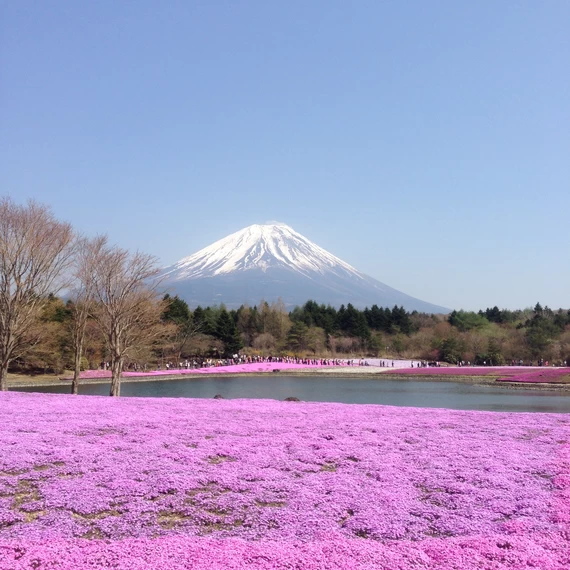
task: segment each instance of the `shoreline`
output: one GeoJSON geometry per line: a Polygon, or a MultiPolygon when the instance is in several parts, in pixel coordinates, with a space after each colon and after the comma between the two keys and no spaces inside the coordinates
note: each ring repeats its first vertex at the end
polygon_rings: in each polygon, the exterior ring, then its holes
{"type": "MultiPolygon", "coordinates": [[[[327,367],[281,370],[276,366],[275,371],[227,372],[211,372],[207,375],[215,378],[226,377],[257,376],[275,378],[279,376],[315,377],[330,376],[344,376],[355,379],[398,380],[404,381],[461,383],[486,386],[494,386],[516,390],[552,391],[570,395],[570,384],[564,383],[498,381],[496,376],[456,375],[441,375],[398,372],[396,374],[391,368],[369,367],[339,367],[333,366],[327,367]]],[[[56,377],[52,379],[42,378],[35,380],[31,376],[22,378],[8,378],[8,390],[16,390],[23,388],[28,388],[54,386],[71,386],[72,379],[56,377]]],[[[160,382],[186,379],[190,380],[204,378],[205,374],[188,372],[183,374],[164,374],[152,376],[130,376],[122,378],[122,383],[160,382]]],[[[79,385],[110,384],[110,378],[91,378],[80,380],[79,385]]]]}

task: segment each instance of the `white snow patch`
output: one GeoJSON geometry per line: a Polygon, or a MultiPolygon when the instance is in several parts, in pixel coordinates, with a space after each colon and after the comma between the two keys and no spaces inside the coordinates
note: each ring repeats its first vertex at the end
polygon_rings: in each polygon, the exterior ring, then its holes
{"type": "Polygon", "coordinates": [[[252,269],[266,270],[271,267],[286,267],[308,276],[312,273],[325,274],[329,273],[346,274],[362,279],[363,275],[350,265],[315,244],[285,224],[277,223],[253,225],[232,234],[218,241],[190,256],[184,258],[173,266],[167,269],[164,275],[176,280],[192,278],[211,277],[223,274],[252,269]]]}

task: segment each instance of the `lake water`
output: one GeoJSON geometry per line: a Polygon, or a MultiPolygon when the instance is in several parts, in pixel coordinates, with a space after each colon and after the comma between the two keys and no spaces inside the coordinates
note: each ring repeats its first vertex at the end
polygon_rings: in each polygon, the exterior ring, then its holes
{"type": "MultiPolygon", "coordinates": [[[[309,377],[280,375],[275,377],[267,376],[209,377],[187,379],[139,382],[122,381],[121,394],[125,397],[172,397],[213,398],[217,393],[228,399],[237,398],[270,399],[283,400],[288,397],[295,397],[305,401],[311,401],[422,407],[427,407],[474,410],[530,412],[570,412],[570,393],[564,392],[515,389],[455,382],[435,382],[427,381],[314,376],[309,377]]],[[[109,384],[80,385],[80,394],[93,395],[108,395],[109,384]]],[[[68,385],[31,388],[21,388],[20,391],[54,393],[70,393],[68,385]]]]}

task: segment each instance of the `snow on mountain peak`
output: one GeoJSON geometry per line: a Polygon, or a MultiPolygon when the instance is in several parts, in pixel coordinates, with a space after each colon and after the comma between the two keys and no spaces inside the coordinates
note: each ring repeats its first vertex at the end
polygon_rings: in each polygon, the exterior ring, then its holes
{"type": "Polygon", "coordinates": [[[266,270],[271,267],[284,267],[308,276],[312,273],[324,274],[330,272],[349,273],[358,278],[363,277],[356,269],[315,244],[284,223],[273,222],[265,224],[257,224],[249,226],[218,241],[192,255],[185,258],[166,270],[164,275],[175,280],[208,277],[253,269],[266,270]]]}

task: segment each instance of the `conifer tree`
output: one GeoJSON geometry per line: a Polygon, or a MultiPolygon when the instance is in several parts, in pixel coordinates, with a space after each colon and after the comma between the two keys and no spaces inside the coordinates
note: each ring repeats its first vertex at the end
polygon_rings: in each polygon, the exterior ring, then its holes
{"type": "Polygon", "coordinates": [[[224,356],[230,357],[239,352],[243,346],[236,324],[226,309],[222,309],[219,314],[216,323],[216,327],[215,336],[224,343],[224,356]]]}

